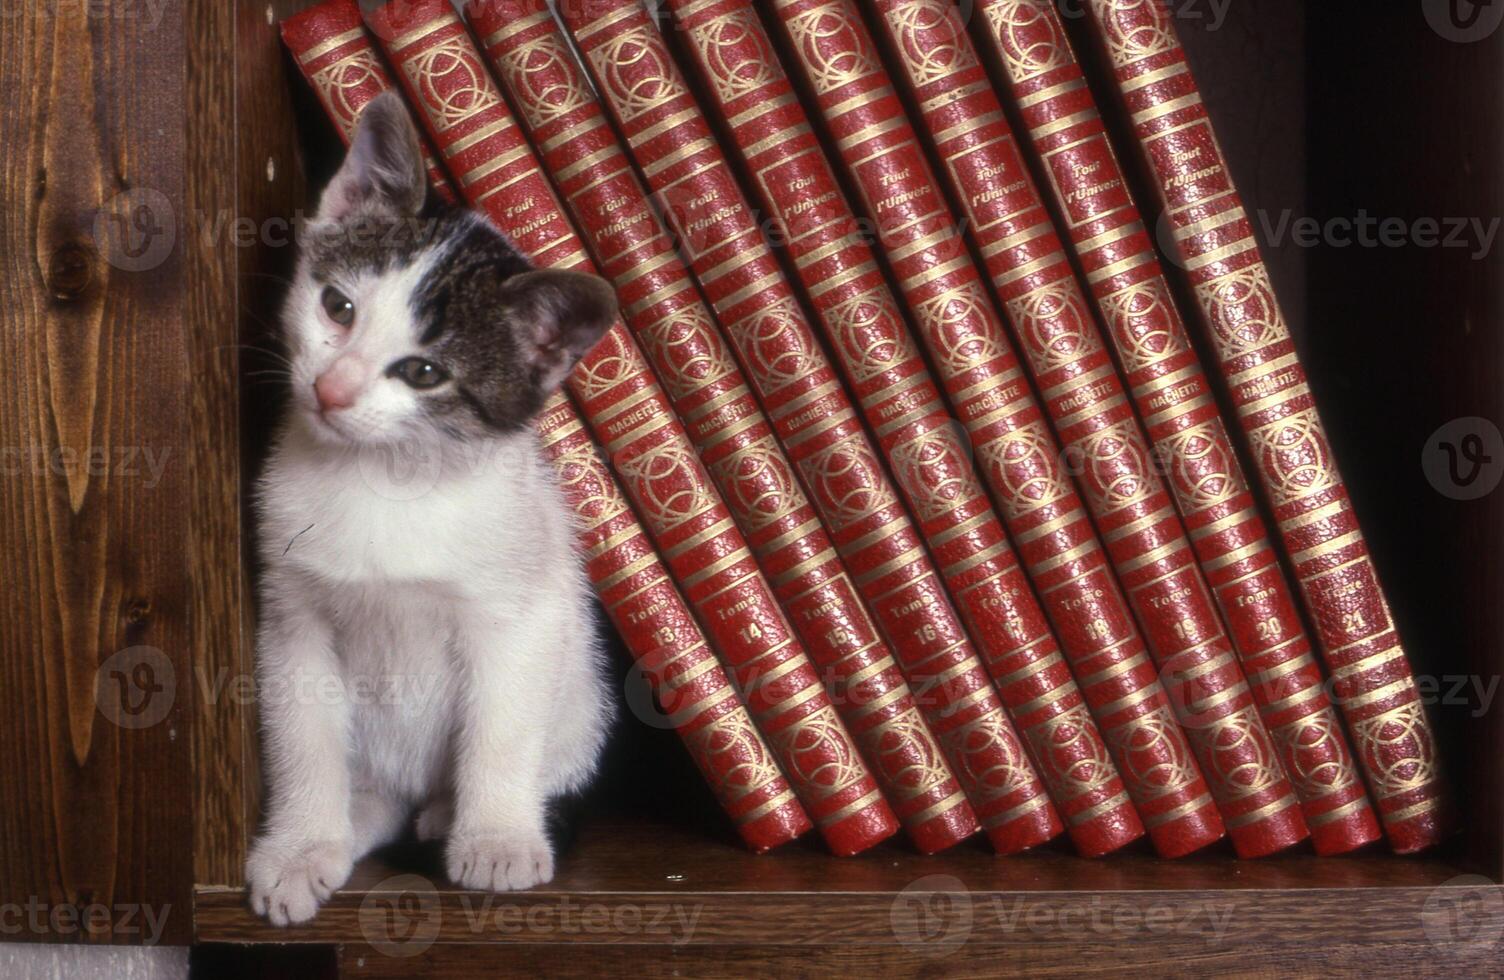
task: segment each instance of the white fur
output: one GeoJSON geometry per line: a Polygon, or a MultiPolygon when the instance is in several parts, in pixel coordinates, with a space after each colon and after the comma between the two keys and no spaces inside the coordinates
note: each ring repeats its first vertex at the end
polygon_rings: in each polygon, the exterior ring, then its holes
{"type": "Polygon", "coordinates": [[[406,299],[427,262],[419,262],[407,272],[340,286],[356,302],[356,322],[348,334],[322,316],[316,287],[301,269],[288,308],[294,405],[277,439],[257,496],[262,574],[257,669],[268,798],[266,826],[251,849],[247,871],[252,907],[278,925],[304,921],[347,879],[355,859],[399,835],[420,808],[423,837],[447,836],[447,874],[461,886],[494,890],[529,887],[552,878],[554,861],[543,827],[547,799],[582,787],[596,764],[610,714],[585,579],[572,550],[570,514],[532,432],[463,443],[429,429],[415,406],[422,394],[380,374],[385,365],[417,351],[406,299]],[[311,381],[335,359],[354,352],[375,366],[369,385],[333,425],[316,411],[311,381]]]}

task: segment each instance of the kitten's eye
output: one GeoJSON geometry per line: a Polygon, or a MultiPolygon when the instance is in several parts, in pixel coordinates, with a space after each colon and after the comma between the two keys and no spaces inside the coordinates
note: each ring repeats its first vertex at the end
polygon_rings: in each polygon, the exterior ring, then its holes
{"type": "Polygon", "coordinates": [[[354,304],[347,296],[333,286],[326,286],[323,290],[321,296],[321,304],[326,315],[335,323],[341,326],[348,327],[353,323],[355,312],[354,304]]]}
{"type": "Polygon", "coordinates": [[[447,380],[450,375],[442,367],[424,359],[416,357],[409,357],[392,364],[387,370],[388,376],[399,378],[414,389],[427,389],[435,387],[447,380]]]}

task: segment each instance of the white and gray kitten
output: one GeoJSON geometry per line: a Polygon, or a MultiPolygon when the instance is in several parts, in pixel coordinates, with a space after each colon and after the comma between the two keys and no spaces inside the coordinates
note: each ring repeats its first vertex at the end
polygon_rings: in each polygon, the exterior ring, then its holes
{"type": "Polygon", "coordinates": [[[611,713],[587,583],[571,547],[571,517],[531,425],[544,400],[615,319],[615,295],[597,276],[532,269],[499,231],[475,213],[451,208],[427,195],[418,138],[400,98],[386,94],[365,108],[348,156],[324,193],[305,240],[283,319],[293,398],[256,494],[262,569],[256,661],[268,800],[265,826],[250,851],[247,872],[252,908],[278,925],[306,921],[347,879],[357,858],[402,834],[413,820],[422,839],[446,838],[446,872],[460,886],[490,890],[523,889],[551,879],[555,862],[544,821],[549,800],[582,789],[597,765],[611,713]]]}

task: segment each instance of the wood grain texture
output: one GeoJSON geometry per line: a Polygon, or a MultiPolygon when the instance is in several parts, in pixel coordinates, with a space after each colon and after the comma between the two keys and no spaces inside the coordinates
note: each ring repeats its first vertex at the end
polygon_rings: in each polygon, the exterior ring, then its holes
{"type": "Polygon", "coordinates": [[[547,976],[553,980],[595,980],[600,977],[629,976],[646,980],[740,980],[747,977],[796,978],[861,977],[867,980],[922,978],[974,978],[982,980],[1004,976],[1079,978],[1148,975],[1167,978],[1244,977],[1356,977],[1403,974],[1408,977],[1453,976],[1449,966],[1427,956],[1424,948],[1381,941],[1336,942],[1315,951],[1286,947],[1252,950],[1242,942],[1225,949],[1199,949],[1174,942],[1127,944],[1085,942],[1052,948],[1028,943],[965,946],[944,956],[899,946],[800,948],[737,945],[676,947],[649,950],[630,946],[597,947],[438,945],[415,958],[394,958],[370,947],[351,945],[339,949],[339,977],[366,980],[456,980],[475,977],[547,976]]]}
{"type": "Polygon", "coordinates": [[[244,687],[252,672],[252,595],[246,572],[249,485],[274,413],[278,387],[265,372],[277,370],[273,326],[295,255],[290,221],[303,203],[305,189],[292,96],[296,83],[277,34],[276,21],[304,5],[299,0],[243,1],[233,4],[192,4],[189,27],[197,53],[187,64],[189,111],[194,137],[186,147],[187,186],[195,232],[189,239],[190,358],[196,383],[190,405],[195,479],[191,501],[194,656],[195,881],[200,884],[242,883],[247,840],[256,822],[259,781],[254,737],[255,712],[244,687]]]}
{"type": "MultiPolygon", "coordinates": [[[[13,11],[0,35],[0,261],[0,388],[0,444],[6,456],[0,474],[0,745],[0,900],[67,906],[149,904],[168,911],[164,942],[183,942],[191,930],[191,810],[185,787],[189,770],[191,609],[184,502],[192,485],[187,405],[192,394],[182,303],[186,266],[173,240],[184,205],[184,12],[180,3],[132,6],[127,17],[92,4],[32,5],[13,11]]],[[[114,919],[95,922],[88,939],[140,942],[114,919]]],[[[79,940],[48,926],[15,938],[79,940]]]]}
{"type": "MultiPolygon", "coordinates": [[[[1174,861],[1156,859],[1145,846],[1100,862],[1080,858],[1054,847],[1000,860],[977,842],[928,858],[888,843],[854,859],[834,859],[815,844],[799,843],[760,858],[749,857],[731,842],[714,842],[694,828],[639,819],[593,821],[560,862],[557,878],[544,889],[499,896],[457,890],[445,883],[435,848],[401,853],[391,865],[367,861],[309,926],[274,930],[249,913],[242,890],[204,889],[197,894],[196,921],[200,942],[369,943],[388,956],[446,943],[587,946],[621,944],[657,947],[644,960],[657,960],[665,949],[725,946],[839,947],[863,970],[863,950],[876,947],[961,962],[984,946],[1008,946],[1018,951],[1020,969],[1059,968],[1095,948],[1105,970],[1113,950],[1139,965],[1179,958],[1232,970],[1241,958],[1281,951],[1292,964],[1297,950],[1337,945],[1408,963],[1427,955],[1459,965],[1493,954],[1492,938],[1504,931],[1504,896],[1497,885],[1464,877],[1453,862],[1434,859],[1401,860],[1381,853],[1321,861],[1299,853],[1255,862],[1233,860],[1227,849],[1174,861]]],[[[813,965],[834,952],[811,952],[813,965]]]]}

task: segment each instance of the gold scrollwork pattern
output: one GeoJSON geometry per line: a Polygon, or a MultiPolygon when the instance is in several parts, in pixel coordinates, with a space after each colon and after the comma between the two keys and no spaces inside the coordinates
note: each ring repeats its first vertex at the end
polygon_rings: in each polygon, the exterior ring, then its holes
{"type": "Polygon", "coordinates": [[[957,20],[954,8],[948,0],[911,0],[887,8],[886,17],[898,41],[898,47],[916,86],[923,86],[976,66],[976,59],[957,20]]]}
{"type": "Polygon", "coordinates": [[[1070,62],[1068,49],[1057,28],[1054,18],[1040,10],[1041,0],[1001,0],[982,4],[1004,58],[1009,75],[1016,84],[1040,76],[1070,62]]]}
{"type": "Polygon", "coordinates": [[[772,441],[770,436],[716,462],[712,467],[729,503],[735,510],[748,532],[757,533],[782,521],[805,503],[803,494],[788,467],[782,451],[772,441]]]}
{"type": "Polygon", "coordinates": [[[1434,747],[1422,704],[1419,700],[1412,700],[1367,719],[1350,722],[1355,748],[1369,777],[1371,787],[1380,798],[1401,795],[1427,786],[1438,778],[1438,770],[1434,747]]]}
{"type": "Polygon", "coordinates": [[[864,291],[844,300],[829,310],[826,316],[835,342],[857,383],[865,383],[916,355],[906,329],[887,296],[885,287],[879,286],[864,291]]]}
{"type": "Polygon", "coordinates": [[[633,25],[611,35],[600,45],[587,49],[587,54],[595,68],[602,85],[608,90],[622,122],[626,123],[687,94],[651,25],[633,25]]]}
{"type": "Polygon", "coordinates": [[[1004,352],[1000,339],[986,328],[991,321],[986,298],[974,282],[950,288],[918,304],[915,308],[916,315],[934,341],[932,349],[940,363],[950,371],[960,373],[975,369],[1001,357],[1004,352]]]}
{"type": "Polygon", "coordinates": [[[1042,286],[1007,302],[1008,313],[1038,374],[1044,375],[1069,365],[1082,357],[1101,349],[1100,339],[1081,302],[1079,291],[1071,279],[1062,279],[1042,286]]]}
{"type": "Polygon", "coordinates": [[[637,490],[636,497],[644,516],[659,533],[670,531],[695,518],[718,503],[708,487],[708,477],[693,450],[686,444],[676,440],[655,446],[630,456],[620,455],[615,462],[622,474],[637,490]]]}
{"type": "Polygon", "coordinates": [[[823,502],[822,513],[832,525],[831,530],[838,532],[869,517],[876,511],[891,509],[899,504],[884,475],[881,465],[871,452],[864,436],[857,433],[821,449],[800,460],[798,464],[812,492],[823,502]]]}
{"type": "Polygon", "coordinates": [[[1114,67],[1121,68],[1150,57],[1176,48],[1177,43],[1163,10],[1164,0],[1089,0],[1104,26],[1110,57],[1114,67]]]}
{"type": "Polygon", "coordinates": [[[348,136],[352,134],[361,108],[351,104],[345,93],[360,90],[373,82],[380,86],[384,73],[370,48],[363,47],[317,71],[310,79],[342,131],[348,136]]]}
{"type": "Polygon", "coordinates": [[[813,345],[814,339],[795,300],[790,296],[784,296],[761,310],[742,326],[740,345],[763,394],[768,395],[796,382],[806,379],[822,366],[823,354],[813,345]]]}
{"type": "Polygon", "coordinates": [[[1227,502],[1245,489],[1226,441],[1226,434],[1219,421],[1211,420],[1167,435],[1159,446],[1169,464],[1168,471],[1177,498],[1186,512],[1196,512],[1227,502]]]}
{"type": "Polygon", "coordinates": [[[749,5],[710,19],[694,27],[689,33],[700,54],[702,63],[721,100],[730,101],[757,90],[775,79],[774,66],[777,60],[754,10],[749,5]]]}
{"type": "Polygon", "coordinates": [[[1286,773],[1301,799],[1308,799],[1337,792],[1353,785],[1357,780],[1357,775],[1345,752],[1340,725],[1333,711],[1327,710],[1269,730],[1280,752],[1286,773]]]}
{"type": "Polygon", "coordinates": [[[831,706],[827,705],[795,721],[771,737],[782,747],[782,758],[790,761],[791,777],[822,799],[834,796],[860,783],[866,776],[866,769],[831,706]]]}
{"type": "Polygon", "coordinates": [[[477,113],[499,105],[499,97],[483,68],[474,60],[468,36],[457,34],[401,63],[402,68],[430,111],[429,117],[438,131],[446,131],[477,113]]]}
{"type": "Polygon", "coordinates": [[[1137,504],[1148,498],[1157,488],[1145,443],[1140,436],[1132,419],[1127,419],[1092,432],[1078,441],[1084,468],[1082,485],[1099,515],[1137,504]]]}
{"type": "Polygon", "coordinates": [[[664,386],[675,399],[686,397],[735,373],[736,367],[715,325],[703,307],[697,303],[682,308],[658,320],[639,334],[649,350],[664,386]]]}
{"type": "Polygon", "coordinates": [[[1206,311],[1221,358],[1225,359],[1239,356],[1266,346],[1287,341],[1289,335],[1265,268],[1262,264],[1227,273],[1195,287],[1198,298],[1206,311]]]}
{"type": "Polygon", "coordinates": [[[561,487],[566,491],[566,498],[574,502],[574,510],[587,528],[596,528],[627,512],[629,508],[616,483],[605,470],[596,445],[588,442],[564,452],[555,463],[561,477],[561,487]]]}
{"type": "Polygon", "coordinates": [[[707,772],[720,775],[720,781],[730,799],[738,799],[781,779],[781,774],[766,745],[743,711],[728,711],[704,726],[684,735],[686,743],[691,753],[704,760],[707,772]]]}
{"type": "Polygon", "coordinates": [[[1329,445],[1314,408],[1308,408],[1252,430],[1249,435],[1253,455],[1265,477],[1265,484],[1275,505],[1282,506],[1338,486],[1338,478],[1333,470],[1329,445]]]}
{"type": "Polygon", "coordinates": [[[589,104],[589,98],[572,63],[572,55],[555,34],[549,33],[501,53],[498,59],[499,67],[509,91],[515,96],[523,113],[532,127],[540,127],[589,104]]]}
{"type": "Polygon", "coordinates": [[[864,42],[861,32],[847,18],[852,13],[842,2],[833,2],[801,13],[786,21],[789,32],[819,94],[824,95],[857,81],[879,70],[878,60],[864,42]]]}
{"type": "Polygon", "coordinates": [[[886,785],[899,787],[906,799],[914,799],[940,788],[952,777],[943,758],[936,754],[936,746],[916,707],[911,707],[886,722],[872,727],[864,736],[880,771],[887,776],[886,785]]]}
{"type": "Polygon", "coordinates": [[[1180,726],[1166,705],[1162,704],[1147,713],[1108,730],[1104,735],[1120,764],[1123,775],[1132,785],[1151,790],[1156,797],[1182,791],[1197,781],[1197,767],[1181,732],[1180,726]]]}
{"type": "Polygon", "coordinates": [[[1025,755],[1021,744],[1008,728],[999,711],[990,711],[945,733],[940,737],[951,752],[953,761],[958,760],[968,782],[968,788],[985,795],[985,799],[1003,799],[1015,793],[1032,789],[1036,778],[1035,771],[1025,755]]]}
{"type": "Polygon", "coordinates": [[[889,456],[896,480],[905,488],[920,520],[926,522],[953,513],[958,506],[980,495],[981,491],[968,460],[964,435],[960,435],[949,425],[941,425],[892,450],[889,456]]]}
{"type": "Polygon", "coordinates": [[[602,396],[632,375],[638,366],[633,363],[637,359],[623,346],[621,332],[624,328],[619,325],[609,330],[597,344],[586,361],[582,361],[574,370],[573,377],[580,385],[582,397],[590,401],[602,396]]]}
{"type": "Polygon", "coordinates": [[[1203,727],[1193,726],[1187,731],[1191,737],[1202,741],[1207,751],[1207,777],[1224,788],[1219,801],[1246,799],[1275,787],[1282,777],[1276,751],[1265,730],[1254,706],[1250,704],[1203,727]]]}
{"type": "Polygon", "coordinates": [[[1095,725],[1086,706],[1083,702],[1034,726],[1025,732],[1042,776],[1056,800],[1074,799],[1103,790],[1117,777],[1117,770],[1102,741],[1094,736],[1095,725]]]}
{"type": "Polygon", "coordinates": [[[1068,478],[1064,472],[1054,439],[1042,420],[1036,420],[1001,437],[984,443],[976,448],[982,466],[1003,498],[1003,504],[1010,518],[1021,517],[1067,497],[1073,492],[1068,478]]]}
{"type": "Polygon", "coordinates": [[[1104,297],[1101,302],[1104,314],[1115,338],[1126,369],[1130,373],[1137,372],[1187,351],[1183,331],[1170,328],[1177,322],[1163,279],[1156,278],[1149,281],[1137,283],[1104,297]]]}

